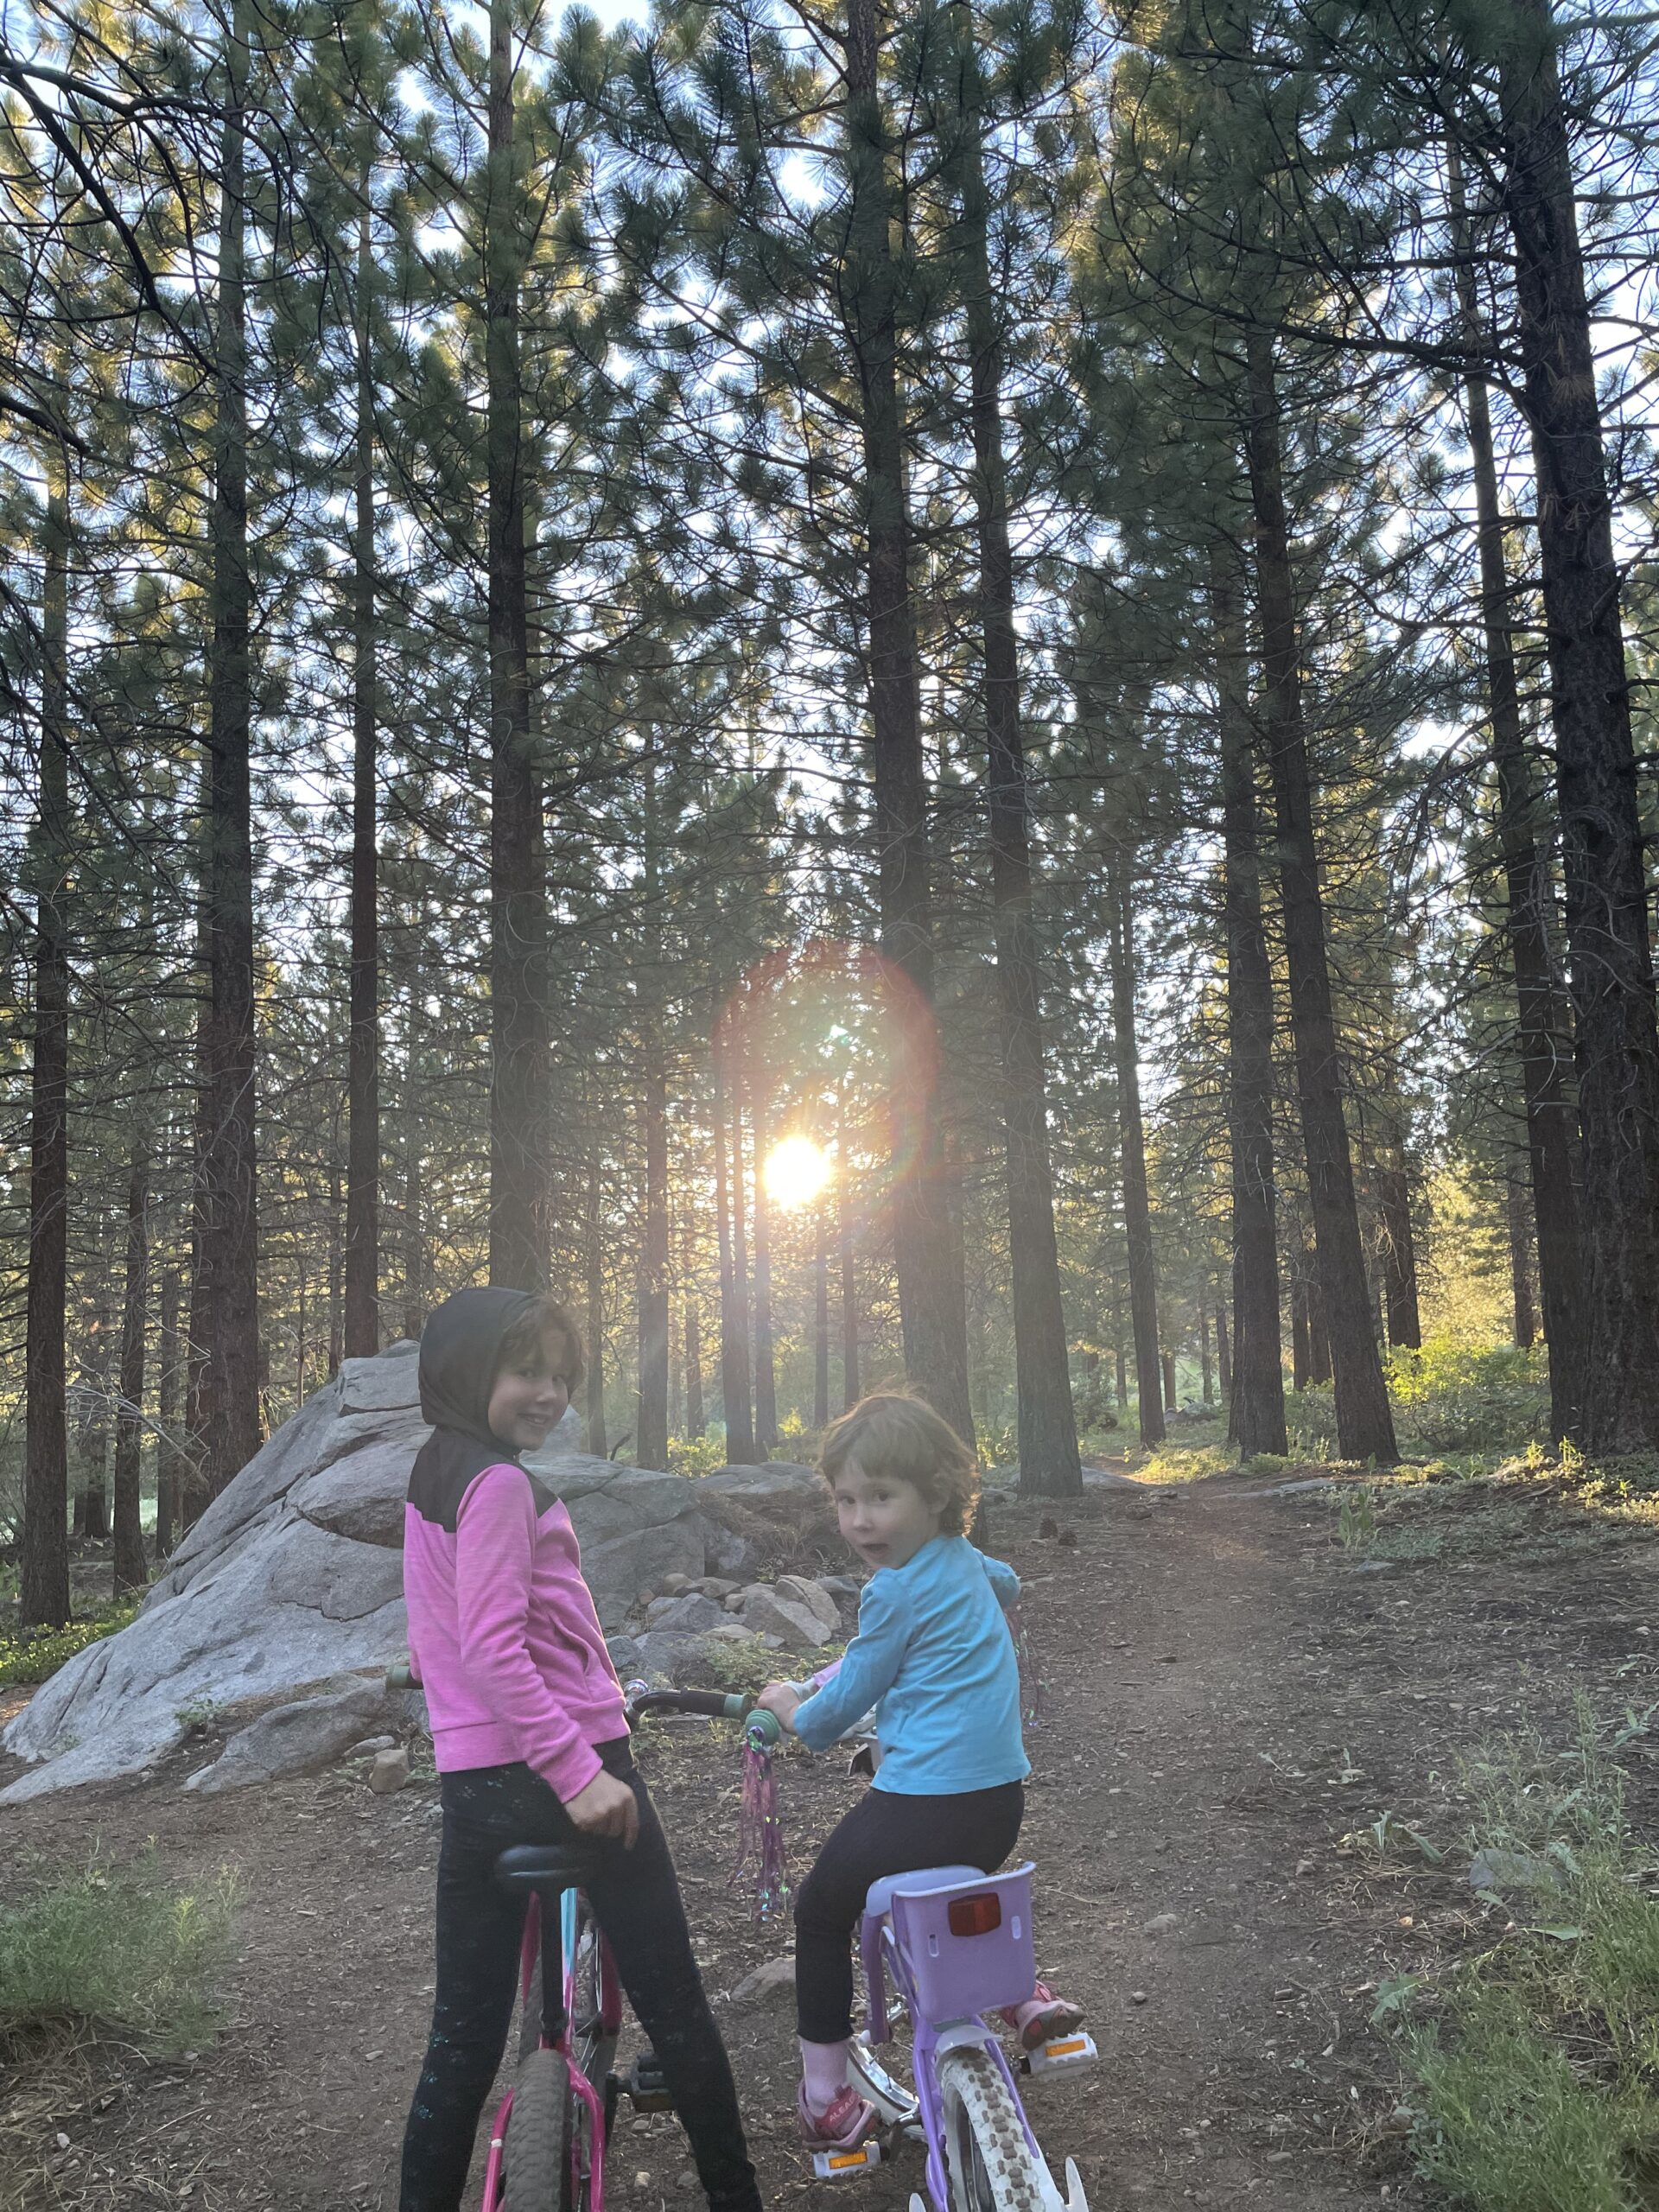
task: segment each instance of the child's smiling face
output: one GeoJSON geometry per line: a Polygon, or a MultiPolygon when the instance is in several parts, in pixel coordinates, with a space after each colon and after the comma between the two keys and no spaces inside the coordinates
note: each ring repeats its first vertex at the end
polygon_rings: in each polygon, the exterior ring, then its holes
{"type": "Polygon", "coordinates": [[[520,1452],[536,1450],[562,1418],[569,1402],[568,1382],[554,1365],[563,1348],[556,1332],[550,1332],[534,1353],[511,1360],[498,1370],[492,1384],[487,1421],[493,1434],[520,1452]]]}
{"type": "Polygon", "coordinates": [[[841,1535],[864,1561],[873,1568],[902,1567],[941,1531],[942,1513],[916,1484],[900,1478],[868,1474],[855,1459],[848,1460],[835,1478],[833,1493],[841,1535]]]}

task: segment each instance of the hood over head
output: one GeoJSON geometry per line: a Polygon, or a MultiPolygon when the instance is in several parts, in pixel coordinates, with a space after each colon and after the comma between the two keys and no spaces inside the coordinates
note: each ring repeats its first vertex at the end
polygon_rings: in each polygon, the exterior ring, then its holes
{"type": "Polygon", "coordinates": [[[515,1448],[493,1433],[488,1424],[488,1406],[502,1345],[509,1332],[537,1302],[536,1294],[503,1287],[467,1287],[451,1295],[429,1316],[423,1333],[418,1360],[421,1414],[434,1429],[413,1464],[408,1496],[410,1506],[423,1518],[453,1530],[467,1489],[487,1466],[520,1465],[515,1448]]]}

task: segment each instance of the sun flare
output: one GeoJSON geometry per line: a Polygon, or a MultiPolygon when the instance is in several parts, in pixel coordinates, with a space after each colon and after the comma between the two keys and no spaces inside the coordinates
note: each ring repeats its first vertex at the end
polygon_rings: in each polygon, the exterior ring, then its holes
{"type": "Polygon", "coordinates": [[[823,1191],[832,1174],[832,1163],[825,1150],[808,1136],[797,1135],[782,1139],[767,1154],[762,1175],[768,1197],[781,1208],[796,1209],[810,1205],[823,1191]]]}

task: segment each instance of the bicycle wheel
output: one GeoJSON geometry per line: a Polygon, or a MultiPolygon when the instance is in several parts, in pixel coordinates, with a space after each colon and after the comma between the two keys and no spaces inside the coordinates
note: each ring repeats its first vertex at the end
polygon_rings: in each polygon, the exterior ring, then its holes
{"type": "Polygon", "coordinates": [[[1041,2212],[1045,2196],[1019,2108],[990,2052],[980,2048],[961,2048],[947,2051],[938,2061],[938,2073],[951,2212],[1041,2212]]]}
{"type": "Polygon", "coordinates": [[[504,2144],[505,2182],[504,2212],[555,2212],[568,2189],[571,2094],[566,2063],[557,2051],[537,2048],[523,2058],[518,2069],[504,2144]]]}
{"type": "MultiPolygon", "coordinates": [[[[617,2039],[617,2021],[607,2018],[603,1939],[586,1895],[577,1892],[569,1929],[570,1961],[570,2048],[573,2063],[592,2086],[599,2099],[607,2139],[614,2108],[614,2095],[609,2085],[617,2039]]],[[[592,2199],[594,2120],[589,2106],[573,2093],[570,2100],[574,2135],[561,2212],[588,2212],[592,2199]]]]}

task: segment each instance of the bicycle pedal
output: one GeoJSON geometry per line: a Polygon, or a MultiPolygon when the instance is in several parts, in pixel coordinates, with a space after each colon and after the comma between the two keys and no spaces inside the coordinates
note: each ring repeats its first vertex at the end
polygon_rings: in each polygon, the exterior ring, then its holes
{"type": "Polygon", "coordinates": [[[653,2053],[645,2053],[635,2058],[626,2075],[621,2077],[620,2087],[629,2098],[635,2110],[640,2113],[666,2112],[673,2110],[672,2101],[659,2061],[653,2053]]]}
{"type": "Polygon", "coordinates": [[[882,2159],[880,2143],[872,2139],[853,2150],[824,2150],[815,2152],[812,2160],[813,2171],[818,2178],[827,2180],[848,2179],[879,2166],[882,2159]]]}
{"type": "Polygon", "coordinates": [[[1079,2069],[1092,2063],[1098,2056],[1096,2045],[1086,2031],[1079,2031],[1053,2040],[1025,2055],[1024,2069],[1033,2075],[1079,2069]]]}

